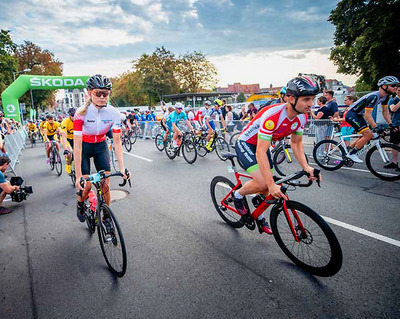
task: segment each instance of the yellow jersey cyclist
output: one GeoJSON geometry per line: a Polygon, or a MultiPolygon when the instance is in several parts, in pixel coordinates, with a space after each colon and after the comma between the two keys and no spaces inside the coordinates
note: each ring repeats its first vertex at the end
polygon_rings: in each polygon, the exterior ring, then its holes
{"type": "Polygon", "coordinates": [[[69,108],[68,113],[68,117],[65,118],[61,123],[61,140],[62,146],[64,150],[64,155],[66,158],[66,162],[65,169],[67,173],[67,174],[71,174],[71,166],[73,147],[73,124],[75,112],[75,108],[69,108]]]}
{"type": "Polygon", "coordinates": [[[59,145],[57,141],[57,137],[56,134],[60,135],[61,134],[60,125],[57,121],[54,121],[54,116],[50,114],[51,115],[47,115],[47,120],[45,124],[44,123],[43,134],[45,139],[46,151],[47,159],[46,163],[50,165],[50,158],[49,160],[50,152],[50,145],[49,141],[51,141],[55,140],[56,142],[56,147],[59,152],[59,145]]]}
{"type": "Polygon", "coordinates": [[[28,124],[27,127],[30,133],[38,132],[37,131],[37,127],[35,123],[31,120],[28,120],[28,124]]]}
{"type": "Polygon", "coordinates": [[[40,122],[38,126],[39,130],[40,133],[44,142],[45,142],[44,129],[44,127],[46,123],[46,117],[42,116],[40,119],[40,122]]]}

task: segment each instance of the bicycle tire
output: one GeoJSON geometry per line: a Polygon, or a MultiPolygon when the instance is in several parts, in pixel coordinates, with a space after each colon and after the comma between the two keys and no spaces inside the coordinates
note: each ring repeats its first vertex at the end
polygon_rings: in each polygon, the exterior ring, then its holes
{"type": "MultiPolygon", "coordinates": [[[[366,165],[372,174],[381,179],[387,181],[394,181],[400,179],[400,171],[396,171],[395,169],[386,169],[382,166],[388,164],[384,162],[378,149],[375,144],[367,153],[365,159],[366,165]]],[[[380,146],[382,150],[386,153],[386,157],[390,160],[392,156],[392,151],[400,152],[400,147],[393,144],[387,143],[381,143],[380,146]]]]}
{"type": "Polygon", "coordinates": [[[273,234],[279,246],[289,259],[301,268],[315,275],[323,277],[327,277],[335,275],[341,268],[343,259],[342,251],[338,239],[332,230],[322,217],[305,205],[298,202],[289,200],[286,204],[292,221],[300,240],[299,244],[295,241],[287,220],[286,215],[283,209],[283,205],[277,205],[271,210],[270,221],[273,234]],[[297,212],[298,216],[307,232],[302,234],[297,221],[293,214],[293,210],[297,212]],[[314,259],[311,257],[319,248],[319,252],[314,259]],[[326,248],[321,247],[325,245],[326,248]]]}
{"type": "Polygon", "coordinates": [[[178,153],[176,149],[174,147],[171,139],[169,138],[168,138],[165,143],[165,149],[164,149],[166,154],[168,158],[172,160],[176,157],[178,153]]]}
{"type": "Polygon", "coordinates": [[[54,165],[57,173],[59,177],[60,175],[61,177],[62,171],[62,164],[61,157],[58,151],[55,151],[54,155],[55,163],[54,165]]]}
{"type": "Polygon", "coordinates": [[[165,146],[164,143],[164,136],[161,134],[157,134],[155,138],[155,143],[156,147],[159,151],[163,151],[165,146]]]}
{"type": "Polygon", "coordinates": [[[51,150],[50,153],[50,158],[49,156],[50,163],[50,167],[52,171],[53,171],[55,167],[55,163],[54,150],[51,150]]]}
{"type": "Polygon", "coordinates": [[[229,144],[230,145],[234,147],[239,136],[240,132],[237,132],[235,133],[230,137],[229,144]]]}
{"type": "Polygon", "coordinates": [[[126,136],[125,136],[123,137],[122,138],[122,142],[127,152],[130,152],[132,148],[132,144],[130,138],[126,136]]]}
{"type": "Polygon", "coordinates": [[[228,143],[226,142],[224,138],[220,137],[218,137],[215,142],[214,147],[215,150],[217,155],[222,161],[226,161],[228,159],[224,157],[223,158],[222,154],[230,151],[228,143]]]}
{"type": "MultiPolygon", "coordinates": [[[[273,160],[273,166],[278,174],[282,176],[287,176],[294,173],[299,171],[303,169],[302,168],[298,163],[296,158],[295,158],[290,146],[286,144],[285,148],[290,154],[289,153],[290,159],[292,161],[289,161],[283,148],[279,147],[274,153],[273,160]]],[[[307,164],[309,162],[308,157],[306,154],[304,154],[306,159],[307,164]]]]}
{"type": "Polygon", "coordinates": [[[117,219],[114,214],[111,210],[109,206],[104,203],[100,204],[97,227],[98,231],[98,236],[102,252],[108,266],[111,271],[118,277],[123,277],[126,272],[127,264],[127,256],[124,238],[120,227],[117,219]],[[105,229],[101,221],[105,213],[110,217],[112,222],[114,225],[114,236],[106,238],[105,229]],[[115,250],[114,254],[110,254],[110,256],[106,253],[111,249],[115,250]],[[111,260],[111,258],[116,256],[117,252],[119,256],[118,260],[111,260]]]}
{"type": "Polygon", "coordinates": [[[86,222],[88,229],[91,235],[94,234],[97,226],[96,224],[97,222],[97,216],[96,214],[96,218],[92,212],[90,212],[90,207],[87,206],[85,202],[84,207],[85,205],[86,222]]]}
{"type": "MultiPolygon", "coordinates": [[[[241,216],[225,207],[221,203],[222,200],[235,186],[232,181],[225,177],[221,176],[215,176],[211,182],[210,187],[210,192],[213,203],[218,213],[223,220],[229,225],[234,228],[240,228],[244,226],[244,224],[241,220],[241,216]],[[218,188],[218,184],[221,184],[218,188]]],[[[226,200],[226,204],[233,205],[233,192],[230,197],[226,200]]]]}
{"type": "Polygon", "coordinates": [[[199,137],[196,139],[196,143],[197,153],[200,157],[205,157],[203,156],[207,155],[207,149],[205,147],[207,144],[206,138],[204,137],[199,137]]]}
{"type": "Polygon", "coordinates": [[[322,140],[315,145],[313,149],[313,158],[317,165],[326,170],[331,171],[336,170],[340,168],[345,164],[343,158],[345,157],[346,153],[342,145],[340,145],[337,141],[331,140],[322,140]],[[334,147],[328,146],[328,145],[333,143],[334,147]],[[330,152],[325,152],[327,148],[330,152]],[[322,150],[321,148],[322,145],[322,150]]]}
{"type": "Polygon", "coordinates": [[[135,144],[135,143],[137,139],[138,133],[137,135],[136,129],[135,131],[131,131],[131,133],[129,135],[130,140],[132,145],[135,144]]]}
{"type": "Polygon", "coordinates": [[[187,163],[192,164],[196,161],[197,157],[197,151],[194,143],[190,140],[184,139],[184,140],[182,143],[181,148],[182,154],[187,163]]]}

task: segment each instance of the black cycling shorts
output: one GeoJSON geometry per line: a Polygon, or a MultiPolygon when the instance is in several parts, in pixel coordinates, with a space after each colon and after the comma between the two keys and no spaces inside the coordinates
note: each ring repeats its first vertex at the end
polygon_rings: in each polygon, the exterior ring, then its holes
{"type": "Polygon", "coordinates": [[[73,150],[73,139],[68,139],[67,137],[67,140],[73,150]]]}
{"type": "Polygon", "coordinates": [[[345,120],[354,128],[357,133],[359,133],[369,127],[366,121],[362,115],[357,113],[350,110],[350,111],[347,112],[345,120]]]}
{"type": "MultiPolygon", "coordinates": [[[[235,148],[238,159],[242,164],[244,169],[249,173],[253,172],[259,169],[259,167],[256,158],[256,145],[250,144],[246,142],[241,140],[237,140],[235,146],[235,148]]],[[[268,158],[271,169],[272,171],[273,169],[273,164],[270,151],[268,149],[267,154],[268,158]]]]}
{"type": "Polygon", "coordinates": [[[47,135],[47,137],[49,141],[53,141],[55,136],[55,134],[53,135],[47,135]]]}
{"type": "Polygon", "coordinates": [[[106,141],[98,143],[90,143],[82,142],[82,152],[81,161],[82,159],[81,165],[82,175],[90,175],[90,158],[93,158],[96,170],[97,171],[103,170],[107,171],[111,171],[110,166],[110,156],[106,141]]]}
{"type": "Polygon", "coordinates": [[[161,123],[161,127],[162,127],[164,131],[167,131],[168,129],[163,122],[164,121],[159,122],[161,123]]]}
{"type": "Polygon", "coordinates": [[[112,130],[109,130],[106,134],[107,137],[111,139],[113,138],[113,135],[112,130]]]}

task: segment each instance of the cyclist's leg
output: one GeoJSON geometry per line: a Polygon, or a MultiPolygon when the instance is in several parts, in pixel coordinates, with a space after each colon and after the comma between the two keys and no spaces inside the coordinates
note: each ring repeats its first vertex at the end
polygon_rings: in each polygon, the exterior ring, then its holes
{"type": "Polygon", "coordinates": [[[357,140],[354,146],[354,148],[350,153],[350,154],[354,154],[359,150],[372,138],[373,134],[371,130],[369,128],[363,116],[354,112],[350,111],[349,110],[346,116],[346,120],[355,130],[357,132],[363,136],[357,140]]]}
{"type": "MultiPolygon", "coordinates": [[[[104,170],[108,175],[111,171],[110,162],[110,154],[108,150],[106,142],[105,141],[100,143],[95,143],[97,144],[96,149],[93,155],[94,162],[96,169],[96,171],[99,171],[104,170]]],[[[109,179],[106,179],[102,184],[102,190],[104,199],[107,205],[111,204],[110,203],[111,195],[109,191],[109,179]]]]}

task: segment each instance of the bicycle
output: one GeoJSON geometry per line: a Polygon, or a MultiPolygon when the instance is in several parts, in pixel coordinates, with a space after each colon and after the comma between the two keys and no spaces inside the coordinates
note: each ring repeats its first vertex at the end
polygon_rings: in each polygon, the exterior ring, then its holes
{"type": "MultiPolygon", "coordinates": [[[[89,194],[89,206],[86,202],[83,206],[86,217],[86,221],[90,234],[94,234],[97,228],[100,245],[105,260],[110,270],[118,277],[123,277],[126,272],[127,264],[127,256],[124,238],[118,221],[111,209],[105,202],[101,187],[102,181],[107,178],[115,176],[123,176],[122,172],[116,173],[106,174],[104,170],[95,173],[86,178],[82,177],[81,180],[81,186],[84,187],[84,181],[90,181],[95,188],[96,194],[90,201],[91,196],[89,194]]],[[[127,183],[125,179],[122,184],[118,185],[122,187],[127,183]]],[[[77,195],[82,196],[82,190],[77,195]]],[[[132,183],[128,180],[130,187],[132,183]]]]}
{"type": "MultiPolygon", "coordinates": [[[[324,277],[333,276],[341,269],[343,257],[339,242],[333,231],[320,215],[304,204],[293,200],[275,199],[271,196],[257,195],[252,200],[255,210],[251,212],[245,195],[244,204],[249,214],[242,216],[235,208],[233,202],[233,192],[242,186],[241,177],[252,179],[250,175],[238,173],[235,167],[234,159],[235,155],[230,153],[223,155],[232,162],[231,168],[235,174],[236,184],[224,176],[215,176],[210,185],[211,198],[220,217],[229,225],[235,228],[240,228],[244,226],[251,230],[255,230],[255,221],[273,204],[270,214],[270,225],[275,239],[281,249],[289,259],[301,268],[312,274],[324,277]]],[[[309,187],[312,183],[311,179],[307,184],[297,180],[308,175],[304,170],[280,179],[275,177],[276,184],[281,185],[281,190],[284,194],[298,187],[309,187]]],[[[314,170],[314,176],[319,176],[319,170],[314,170]]]]}
{"type": "Polygon", "coordinates": [[[107,138],[108,140],[108,146],[110,153],[110,163],[112,167],[113,167],[116,172],[118,172],[120,171],[119,168],[118,160],[116,156],[115,151],[113,140],[114,139],[107,138]]]}
{"type": "Polygon", "coordinates": [[[121,136],[121,140],[122,144],[125,148],[127,152],[130,152],[132,148],[132,143],[128,132],[130,131],[125,131],[121,136]]]}
{"type": "MultiPolygon", "coordinates": [[[[164,139],[166,131],[162,130],[161,133],[158,133],[155,138],[155,143],[156,147],[159,151],[163,151],[165,147],[164,139]]],[[[169,131],[168,138],[172,139],[173,135],[171,131],[169,131]]]]}
{"type": "MultiPolygon", "coordinates": [[[[74,163],[73,153],[71,151],[71,157],[70,164],[71,172],[72,173],[68,174],[71,179],[72,184],[75,188],[76,178],[76,174],[75,170],[74,163]]],[[[65,154],[65,158],[66,164],[68,161],[68,155],[65,154]]]]}
{"type": "Polygon", "coordinates": [[[54,167],[59,177],[62,173],[62,166],[61,157],[56,147],[57,143],[55,140],[51,140],[50,142],[49,140],[50,146],[50,155],[49,157],[51,170],[54,170],[54,167]]]}
{"type": "MultiPolygon", "coordinates": [[[[367,167],[372,174],[383,180],[389,181],[400,180],[400,171],[395,171],[394,169],[384,168],[385,165],[391,163],[392,154],[395,152],[400,152],[400,147],[393,144],[381,142],[382,134],[378,135],[374,132],[374,137],[361,149],[355,154],[358,156],[366,153],[365,160],[367,167]]],[[[354,165],[354,162],[348,158],[349,152],[344,143],[344,138],[349,138],[361,137],[361,134],[342,135],[338,133],[334,135],[340,138],[340,142],[333,140],[322,140],[314,146],[313,152],[313,156],[316,163],[320,167],[330,171],[336,170],[344,166],[350,167],[354,165]]]]}
{"type": "Polygon", "coordinates": [[[219,130],[215,130],[214,132],[214,136],[212,137],[212,141],[210,146],[211,150],[207,149],[208,142],[206,139],[207,134],[206,133],[202,133],[200,137],[197,139],[196,144],[196,148],[198,152],[200,157],[203,157],[209,153],[213,152],[215,150],[217,156],[223,161],[227,160],[222,156],[223,151],[224,152],[228,152],[230,151],[229,146],[225,139],[219,136],[220,132],[219,130]]]}
{"type": "Polygon", "coordinates": [[[31,148],[36,147],[36,132],[33,132],[29,130],[28,133],[29,139],[31,143],[31,148]]]}
{"type": "Polygon", "coordinates": [[[173,141],[171,137],[167,138],[164,144],[165,146],[165,151],[168,158],[172,160],[177,156],[179,156],[181,152],[184,158],[187,163],[192,164],[196,161],[197,157],[197,152],[196,147],[190,136],[193,134],[190,132],[184,132],[182,137],[180,139],[180,143],[177,148],[173,145],[173,141]]]}

